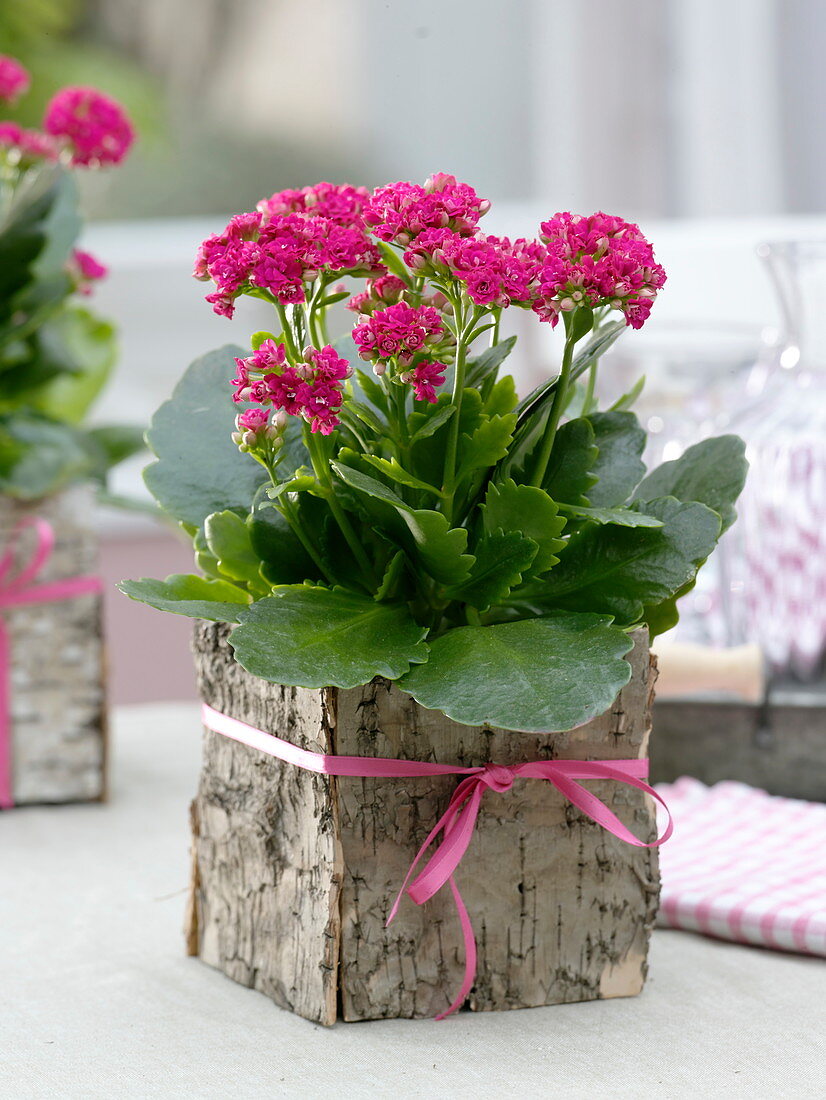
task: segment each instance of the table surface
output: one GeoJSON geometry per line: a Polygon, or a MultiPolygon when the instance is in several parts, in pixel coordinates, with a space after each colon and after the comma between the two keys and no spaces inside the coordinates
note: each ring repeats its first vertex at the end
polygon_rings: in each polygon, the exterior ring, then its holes
{"type": "Polygon", "coordinates": [[[667,1099],[704,1097],[799,1098],[822,1096],[826,1062],[826,968],[821,961],[711,941],[687,933],[658,931],[653,935],[648,986],[639,998],[487,1014],[462,1013],[446,1021],[384,1021],[320,1028],[279,1009],[262,997],[183,954],[182,920],[188,877],[188,804],[196,786],[200,747],[197,708],[189,703],[123,708],[115,713],[112,796],[109,805],[21,808],[0,815],[0,1096],[15,1100],[86,1097],[322,1097],[338,1091],[349,1097],[545,1097],[560,1089],[569,1100],[657,1096],[667,1099]]]}

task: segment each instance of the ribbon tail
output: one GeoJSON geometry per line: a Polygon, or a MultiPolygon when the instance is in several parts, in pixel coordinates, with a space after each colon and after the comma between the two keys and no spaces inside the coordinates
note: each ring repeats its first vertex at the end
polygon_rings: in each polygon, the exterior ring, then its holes
{"type": "Polygon", "coordinates": [[[463,934],[465,951],[465,966],[463,982],[456,997],[447,1010],[437,1015],[435,1019],[440,1021],[457,1012],[465,1002],[472,988],[475,979],[477,963],[477,950],[474,932],[466,907],[453,877],[451,875],[449,882],[459,918],[463,934]]]}
{"type": "Polygon", "coordinates": [[[10,658],[8,634],[2,621],[0,619],[0,809],[11,809],[14,805],[12,775],[12,755],[10,709],[10,658]]]}

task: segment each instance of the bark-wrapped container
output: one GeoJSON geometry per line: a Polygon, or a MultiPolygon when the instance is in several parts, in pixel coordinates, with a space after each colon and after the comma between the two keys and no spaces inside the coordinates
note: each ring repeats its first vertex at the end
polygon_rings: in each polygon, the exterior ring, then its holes
{"type": "MultiPolygon", "coordinates": [[[[12,798],[15,805],[101,800],[105,796],[107,739],[101,592],[84,592],[63,598],[31,599],[0,606],[1,628],[5,636],[6,668],[0,669],[8,692],[4,742],[0,747],[10,765],[12,798]]],[[[14,559],[0,584],[7,584],[31,563],[38,535],[30,521],[38,520],[50,526],[55,545],[27,587],[32,594],[37,587],[96,575],[99,541],[94,523],[94,493],[88,485],[76,485],[31,503],[0,495],[0,557],[11,548],[14,559]]]]}
{"type": "MultiPolygon", "coordinates": [[[[464,963],[461,934],[450,891],[445,889],[420,908],[405,898],[393,923],[384,926],[390,909],[415,853],[444,810],[458,779],[451,776],[410,779],[335,778],[308,772],[205,729],[201,783],[192,807],[193,875],[187,926],[189,951],[242,984],[258,989],[280,1005],[321,1024],[392,1017],[428,1017],[445,1010],[461,983],[464,963]]],[[[507,793],[486,792],[472,842],[455,876],[476,930],[478,973],[467,1005],[474,1010],[497,1010],[638,994],[644,984],[649,936],[656,916],[659,888],[657,850],[629,846],[586,818],[545,781],[518,779],[507,793]]],[[[233,660],[227,625],[197,624],[194,649],[202,699],[217,711],[311,751],[328,754],[404,758],[470,766],[547,759],[620,759],[646,756],[655,671],[644,630],[634,634],[630,680],[608,712],[570,733],[529,734],[461,725],[420,706],[408,695],[381,678],[361,688],[308,690],[281,686],[251,676],[233,660]]],[[[657,826],[650,798],[631,787],[602,780],[588,785],[642,840],[654,841],[657,826]]]]}

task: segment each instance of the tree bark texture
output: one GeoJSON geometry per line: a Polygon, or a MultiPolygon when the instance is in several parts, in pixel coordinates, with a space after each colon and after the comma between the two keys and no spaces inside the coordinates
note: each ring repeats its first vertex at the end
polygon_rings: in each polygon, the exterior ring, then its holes
{"type": "MultiPolygon", "coordinates": [[[[386,929],[386,917],[418,848],[445,808],[459,778],[376,779],[334,778],[312,774],[206,730],[200,787],[193,808],[193,896],[188,924],[189,949],[231,977],[264,992],[277,1003],[319,1023],[394,1017],[428,1017],[446,1009],[462,982],[464,959],[459,920],[447,888],[421,908],[405,898],[393,923],[386,929]]],[[[656,851],[630,847],[586,818],[545,781],[518,779],[507,793],[486,791],[474,836],[456,878],[475,928],[479,956],[476,982],[467,1003],[472,1010],[495,1010],[639,994],[645,978],[648,940],[656,914],[659,886],[656,851]]],[[[382,678],[358,689],[313,691],[272,685],[248,674],[233,662],[226,626],[203,623],[196,628],[194,649],[202,696],[214,709],[315,752],[405,758],[471,766],[545,759],[608,759],[643,757],[647,751],[655,670],[644,630],[635,634],[631,680],[608,713],[568,733],[528,734],[460,725],[418,704],[382,678]]],[[[650,799],[629,787],[602,780],[588,785],[641,839],[654,840],[657,825],[650,799]]]]}
{"type": "MultiPolygon", "coordinates": [[[[8,641],[10,660],[6,674],[9,680],[13,796],[16,804],[100,800],[105,796],[106,712],[101,594],[89,594],[41,603],[27,604],[0,609],[8,641]]],[[[26,517],[38,517],[51,524],[56,539],[53,552],[33,584],[47,583],[97,572],[98,539],[93,522],[93,495],[89,486],[78,485],[40,501],[24,502],[0,495],[0,553],[7,547],[13,527],[26,517]]],[[[18,542],[15,569],[28,564],[34,549],[33,532],[24,532],[18,542]]]]}

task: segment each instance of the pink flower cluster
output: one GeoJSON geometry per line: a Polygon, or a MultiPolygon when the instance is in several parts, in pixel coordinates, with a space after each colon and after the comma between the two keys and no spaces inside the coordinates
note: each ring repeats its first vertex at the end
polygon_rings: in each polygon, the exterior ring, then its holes
{"type": "Polygon", "coordinates": [[[402,382],[413,383],[416,400],[437,403],[435,387],[443,385],[445,381],[446,366],[442,363],[427,361],[421,361],[410,371],[404,372],[399,376],[402,382]]]}
{"type": "Polygon", "coordinates": [[[16,150],[19,157],[28,160],[57,160],[59,149],[56,143],[50,136],[35,130],[25,129],[12,122],[0,122],[0,147],[12,148],[16,150]]]}
{"type": "Polygon", "coordinates": [[[92,284],[105,277],[108,273],[107,267],[99,262],[91,253],[77,249],[74,249],[68,264],[68,270],[75,283],[76,288],[79,293],[86,295],[91,294],[92,284]]]}
{"type": "Polygon", "coordinates": [[[306,301],[306,284],[315,280],[323,269],[331,279],[343,274],[366,276],[384,271],[378,250],[362,229],[323,216],[288,213],[271,214],[260,210],[232,217],[223,233],[209,237],[200,245],[193,274],[196,278],[214,281],[217,292],[206,296],[216,313],[232,318],[235,298],[247,288],[265,289],[283,305],[306,301]]]}
{"type": "Polygon", "coordinates": [[[346,308],[353,312],[368,316],[377,310],[399,302],[408,288],[406,284],[395,275],[388,274],[367,281],[364,291],[352,297],[346,304],[346,308]]]}
{"type": "Polygon", "coordinates": [[[580,305],[609,305],[623,312],[627,325],[639,329],[648,318],[654,299],[666,280],[664,269],[655,261],[653,249],[637,226],[617,217],[598,212],[589,217],[577,216],[570,213],[559,213],[540,227],[548,251],[539,278],[539,297],[533,307],[541,319],[556,324],[560,313],[570,311],[580,305]]]}
{"type": "MultiPolygon", "coordinates": [[[[339,424],[338,412],[343,400],[343,383],[352,373],[349,363],[329,345],[319,349],[308,347],[303,351],[303,361],[295,366],[288,365],[285,346],[270,339],[264,341],[250,357],[236,360],[238,375],[231,381],[236,389],[234,401],[251,401],[263,406],[270,406],[291,416],[300,416],[309,423],[311,431],[329,435],[339,424]]],[[[257,420],[251,416],[243,426],[249,430],[257,420]]]]}
{"type": "Polygon", "coordinates": [[[363,229],[362,211],[371,193],[365,188],[321,182],[298,190],[286,190],[275,193],[270,198],[261,200],[256,208],[268,217],[293,213],[308,214],[325,218],[339,225],[363,229]]]}
{"type": "Polygon", "coordinates": [[[415,271],[427,274],[451,274],[463,283],[468,296],[478,305],[506,307],[513,303],[529,305],[537,296],[538,276],[547,251],[540,243],[520,238],[513,242],[508,238],[481,235],[464,237],[446,230],[429,230],[419,236],[404,254],[405,262],[415,271]]]}
{"type": "Polygon", "coordinates": [[[29,72],[15,59],[5,55],[0,55],[0,100],[11,103],[27,92],[31,82],[29,72]]]}
{"type": "Polygon", "coordinates": [[[67,87],[57,92],[48,105],[44,119],[44,130],[70,149],[71,164],[78,166],[117,165],[124,159],[134,142],[135,134],[130,119],[119,103],[94,88],[86,87],[67,87]]]}
{"type": "Polygon", "coordinates": [[[372,362],[384,363],[395,357],[402,366],[411,363],[415,355],[434,345],[439,344],[444,333],[444,328],[438,311],[431,306],[413,307],[402,301],[394,305],[375,311],[368,319],[354,328],[352,336],[362,359],[372,362]]]}
{"type": "Polygon", "coordinates": [[[426,181],[424,186],[406,182],[393,183],[375,190],[364,208],[363,215],[365,223],[376,236],[385,241],[392,241],[405,246],[425,231],[448,229],[463,236],[475,234],[479,218],[489,210],[490,202],[481,199],[470,185],[459,182],[452,175],[437,173],[426,181]]]}

